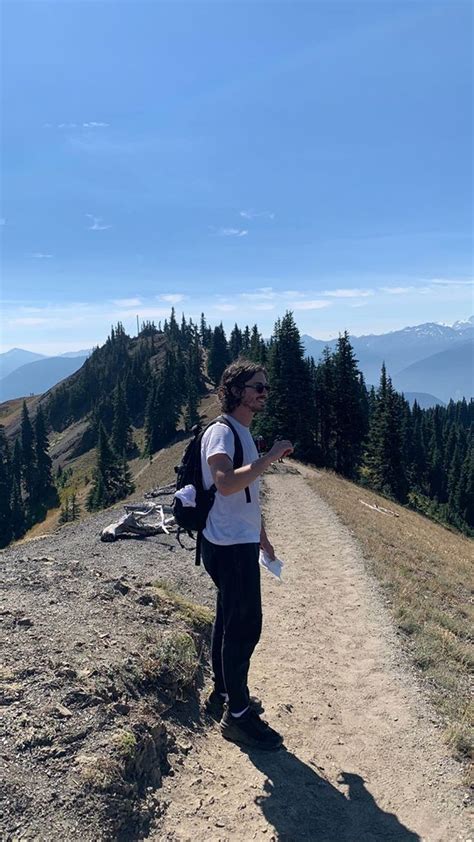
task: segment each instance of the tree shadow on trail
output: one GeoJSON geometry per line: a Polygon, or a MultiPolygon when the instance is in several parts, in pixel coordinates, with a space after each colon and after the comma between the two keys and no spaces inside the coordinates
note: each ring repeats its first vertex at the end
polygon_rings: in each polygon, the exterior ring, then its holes
{"type": "Polygon", "coordinates": [[[400,823],[395,814],[382,810],[366,787],[364,779],[358,774],[342,772],[339,777],[340,783],[348,787],[346,796],[285,748],[275,753],[242,748],[255,767],[265,774],[264,794],[255,799],[269,824],[274,827],[276,838],[282,842],[364,842],[421,842],[421,837],[400,823]]]}

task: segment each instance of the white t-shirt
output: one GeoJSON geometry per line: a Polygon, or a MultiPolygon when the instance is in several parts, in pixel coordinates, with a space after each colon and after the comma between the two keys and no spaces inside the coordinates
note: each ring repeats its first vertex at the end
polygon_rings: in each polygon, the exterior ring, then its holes
{"type": "MultiPolygon", "coordinates": [[[[259,495],[259,478],[249,485],[251,503],[247,502],[245,490],[225,496],[216,491],[214,503],[208,516],[203,535],[212,543],[219,545],[228,545],[246,543],[260,543],[261,517],[259,495]]],[[[204,488],[209,489],[213,483],[211,471],[207,461],[209,457],[220,453],[228,455],[232,462],[234,455],[234,435],[231,429],[224,424],[217,422],[204,433],[201,445],[201,462],[204,488]]],[[[250,464],[258,458],[258,452],[249,429],[233,418],[226,415],[233,426],[242,444],[243,456],[243,465],[250,464]]]]}

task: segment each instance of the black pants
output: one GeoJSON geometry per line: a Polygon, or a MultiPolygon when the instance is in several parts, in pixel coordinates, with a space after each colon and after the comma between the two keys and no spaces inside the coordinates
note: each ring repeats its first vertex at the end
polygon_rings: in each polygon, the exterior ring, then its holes
{"type": "Polygon", "coordinates": [[[229,699],[230,712],[238,713],[247,707],[249,699],[247,682],[250,659],[260,637],[262,625],[262,615],[259,558],[259,543],[250,543],[222,546],[213,544],[202,537],[202,558],[204,566],[217,588],[216,615],[213,628],[211,650],[215,687],[218,692],[227,692],[229,699]]]}

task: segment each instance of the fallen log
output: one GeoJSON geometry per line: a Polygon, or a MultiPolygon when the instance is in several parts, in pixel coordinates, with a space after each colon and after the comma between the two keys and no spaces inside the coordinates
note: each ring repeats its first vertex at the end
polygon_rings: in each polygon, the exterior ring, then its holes
{"type": "Polygon", "coordinates": [[[173,516],[166,516],[165,509],[171,508],[151,503],[140,503],[125,506],[126,514],[118,521],[111,524],[103,529],[100,536],[101,540],[105,542],[113,542],[120,538],[135,537],[148,537],[163,533],[168,534],[174,530],[175,522],[173,516]],[[155,517],[155,522],[144,522],[144,518],[155,517]]]}
{"type": "Polygon", "coordinates": [[[156,488],[144,494],[145,499],[155,498],[160,496],[173,495],[176,488],[175,484],[170,484],[165,486],[156,488]]]}
{"type": "Polygon", "coordinates": [[[363,500],[359,500],[360,503],[371,509],[379,512],[385,514],[398,518],[399,514],[394,511],[378,505],[374,504],[370,504],[363,500]]]}

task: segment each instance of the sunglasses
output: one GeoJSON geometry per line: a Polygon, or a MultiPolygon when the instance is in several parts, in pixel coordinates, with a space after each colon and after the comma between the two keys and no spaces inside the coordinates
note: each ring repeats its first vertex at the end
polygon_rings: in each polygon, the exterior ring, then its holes
{"type": "Polygon", "coordinates": [[[251,384],[248,383],[243,385],[245,385],[245,387],[254,389],[258,394],[263,394],[264,391],[269,392],[270,388],[269,384],[265,384],[261,383],[251,384]]]}

